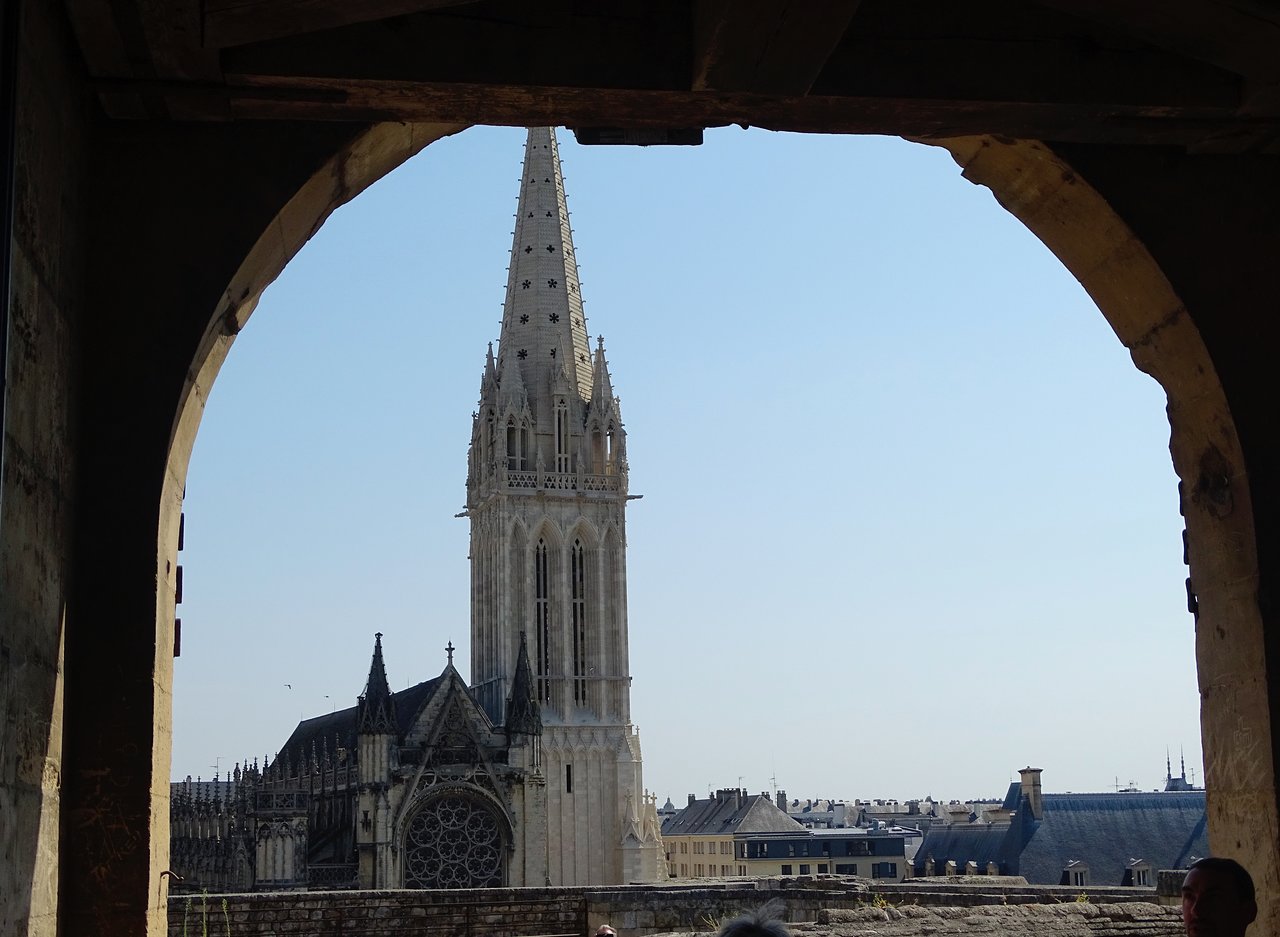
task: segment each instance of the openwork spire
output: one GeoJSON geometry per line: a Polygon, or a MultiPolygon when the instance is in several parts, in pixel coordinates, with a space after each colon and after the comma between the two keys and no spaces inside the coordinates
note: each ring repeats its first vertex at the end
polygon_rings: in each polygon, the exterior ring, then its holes
{"type": "Polygon", "coordinates": [[[521,733],[531,735],[540,735],[543,729],[540,707],[534,696],[534,684],[527,646],[526,633],[522,630],[520,634],[520,643],[516,668],[512,683],[511,694],[507,702],[505,726],[508,733],[521,733]]]}
{"type": "Polygon", "coordinates": [[[382,633],[375,633],[375,643],[369,675],[365,690],[358,700],[358,731],[362,733],[393,733],[396,729],[396,718],[394,704],[386,674],[381,643],[382,633]]]}
{"type": "Polygon", "coordinates": [[[544,393],[563,368],[571,389],[583,402],[591,398],[593,368],[555,132],[553,128],[541,127],[528,130],[499,349],[499,372],[503,374],[513,358],[522,374],[524,384],[534,394],[544,393]]]}

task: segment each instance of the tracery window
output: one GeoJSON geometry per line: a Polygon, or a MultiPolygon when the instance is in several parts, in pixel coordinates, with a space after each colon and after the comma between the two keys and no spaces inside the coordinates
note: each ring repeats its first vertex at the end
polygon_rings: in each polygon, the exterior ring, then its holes
{"type": "Polygon", "coordinates": [[[456,888],[497,887],[502,885],[502,837],[494,811],[479,801],[462,794],[446,794],[431,801],[421,809],[409,824],[405,845],[405,886],[411,888],[456,888]]]}

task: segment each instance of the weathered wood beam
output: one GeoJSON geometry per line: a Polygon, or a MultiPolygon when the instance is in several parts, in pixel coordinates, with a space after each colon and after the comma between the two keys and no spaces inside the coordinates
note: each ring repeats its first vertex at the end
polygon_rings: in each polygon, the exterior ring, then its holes
{"type": "MultiPolygon", "coordinates": [[[[108,0],[67,0],[67,11],[83,57],[88,74],[96,78],[131,79],[147,77],[135,67],[134,57],[126,47],[124,35],[112,5],[108,0]]],[[[125,93],[103,93],[98,99],[107,116],[118,119],[144,119],[150,116],[144,102],[136,90],[125,93]]]]}
{"type": "Polygon", "coordinates": [[[1035,0],[1041,5],[1120,32],[1174,53],[1228,70],[1246,79],[1242,111],[1246,113],[1255,110],[1274,112],[1277,104],[1277,87],[1280,81],[1280,9],[1251,2],[1204,2],[1200,0],[1164,0],[1155,7],[1145,0],[1035,0]]]}
{"type": "MultiPolygon", "coordinates": [[[[520,126],[539,124],[646,128],[705,127],[741,124],[786,131],[885,134],[930,138],[986,133],[1022,138],[1075,142],[1209,147],[1224,152],[1246,152],[1266,146],[1280,133],[1280,121],[1241,118],[1227,108],[1062,104],[814,95],[787,97],[733,93],[624,90],[228,75],[228,86],[177,84],[147,86],[151,93],[176,96],[226,95],[236,119],[376,122],[386,120],[520,126]]],[[[140,90],[116,85],[101,90],[140,90]]]]}
{"type": "MultiPolygon", "coordinates": [[[[142,29],[150,55],[151,69],[158,79],[220,83],[222,75],[217,52],[203,48],[201,42],[202,30],[200,0],[137,0],[142,29]]],[[[229,120],[229,108],[225,100],[193,109],[188,102],[174,100],[167,103],[171,117],[183,120],[229,120]]]]}
{"type": "Polygon", "coordinates": [[[227,73],[498,84],[575,85],[688,90],[689,32],[687,9],[669,0],[602,4],[580,13],[572,0],[548,0],[534,7],[487,1],[460,9],[404,17],[392,23],[368,23],[225,50],[221,57],[227,73]]]}
{"type": "Polygon", "coordinates": [[[298,35],[316,31],[397,17],[441,8],[468,4],[474,0],[205,0],[203,21],[203,40],[206,48],[224,48],[298,35]]]}
{"type": "Polygon", "coordinates": [[[691,87],[695,91],[716,90],[797,96],[806,95],[848,28],[861,0],[792,0],[782,3],[771,0],[695,0],[693,8],[693,53],[691,87]]]}

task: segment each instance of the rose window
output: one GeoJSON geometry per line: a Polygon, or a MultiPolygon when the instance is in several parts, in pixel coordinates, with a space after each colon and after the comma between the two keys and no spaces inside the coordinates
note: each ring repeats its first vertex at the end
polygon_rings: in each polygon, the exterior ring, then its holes
{"type": "Polygon", "coordinates": [[[461,888],[501,886],[501,836],[496,817],[492,810],[471,798],[459,795],[446,795],[431,801],[411,820],[406,837],[406,865],[405,886],[412,888],[461,888]]]}

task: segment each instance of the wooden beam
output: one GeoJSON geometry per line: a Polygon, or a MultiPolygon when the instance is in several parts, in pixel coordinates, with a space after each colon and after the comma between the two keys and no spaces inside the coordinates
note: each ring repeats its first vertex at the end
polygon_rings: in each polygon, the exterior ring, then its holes
{"type": "Polygon", "coordinates": [[[1123,33],[1188,58],[1208,63],[1245,77],[1247,93],[1241,107],[1248,113],[1253,107],[1271,111],[1275,104],[1275,89],[1280,79],[1280,10],[1253,2],[1204,2],[1200,0],[1162,0],[1157,6],[1145,0],[1035,0],[1041,5],[1123,33]]]}
{"type": "Polygon", "coordinates": [[[693,54],[691,86],[694,91],[713,90],[800,96],[809,92],[827,60],[847,30],[861,0],[693,0],[693,54]]]}
{"type": "Polygon", "coordinates": [[[474,0],[205,0],[203,23],[204,45],[208,48],[225,48],[406,15],[452,6],[466,5],[474,0]]]}
{"type": "MultiPolygon", "coordinates": [[[[135,69],[114,9],[108,0],[67,0],[67,11],[85,63],[87,73],[94,78],[129,79],[143,77],[135,69]]],[[[99,101],[107,116],[118,119],[146,119],[149,115],[142,98],[135,92],[100,94],[99,101]]]]}
{"type": "MultiPolygon", "coordinates": [[[[218,83],[223,79],[217,51],[202,48],[200,0],[136,0],[143,32],[150,55],[152,72],[158,79],[218,83]]],[[[165,102],[170,117],[180,120],[230,120],[229,104],[224,97],[221,101],[207,100],[196,106],[190,101],[176,99],[165,102]]]]}
{"type": "Polygon", "coordinates": [[[923,139],[989,133],[1019,138],[1072,142],[1209,147],[1225,152],[1249,152],[1270,143],[1280,131],[1280,121],[1240,119],[1230,108],[1057,104],[1015,102],[843,96],[782,97],[736,93],[617,90],[605,89],[229,75],[227,88],[203,89],[178,85],[157,89],[164,94],[227,93],[235,118],[251,120],[345,121],[373,122],[386,120],[522,126],[537,124],[631,128],[711,127],[738,124],[790,131],[904,135],[923,139]]]}

